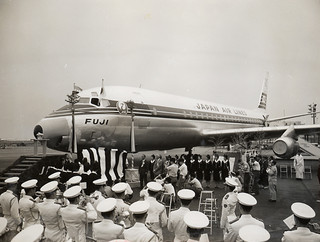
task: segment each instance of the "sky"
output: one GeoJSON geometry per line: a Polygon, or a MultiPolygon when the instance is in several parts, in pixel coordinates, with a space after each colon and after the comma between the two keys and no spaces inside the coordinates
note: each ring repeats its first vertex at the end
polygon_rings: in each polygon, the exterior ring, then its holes
{"type": "MultiPolygon", "coordinates": [[[[138,87],[244,108],[253,109],[257,107],[263,80],[269,72],[269,79],[267,112],[272,118],[303,113],[308,111],[308,104],[317,103],[320,107],[320,47],[320,0],[315,0],[137,0],[0,0],[0,139],[33,139],[33,127],[46,115],[66,104],[66,95],[71,93],[74,83],[84,89],[100,86],[103,78],[106,85],[120,85],[138,87]]],[[[311,116],[300,118],[303,123],[311,123],[311,116]]]]}

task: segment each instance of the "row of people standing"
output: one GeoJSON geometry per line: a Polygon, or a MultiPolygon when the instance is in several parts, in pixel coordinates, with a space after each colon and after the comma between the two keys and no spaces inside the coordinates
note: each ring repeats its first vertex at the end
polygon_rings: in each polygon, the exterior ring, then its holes
{"type": "Polygon", "coordinates": [[[182,154],[180,158],[176,155],[175,157],[167,156],[165,162],[160,155],[151,155],[151,159],[149,162],[144,154],[143,154],[139,163],[140,188],[142,189],[146,184],[148,180],[148,173],[150,173],[150,180],[153,180],[161,175],[165,176],[168,172],[168,167],[170,173],[169,175],[173,181],[171,182],[175,183],[175,179],[179,179],[178,169],[175,165],[179,165],[179,159],[182,159],[187,168],[189,174],[195,174],[197,179],[201,182],[205,179],[207,186],[208,186],[212,180],[216,182],[223,181],[229,176],[230,168],[230,163],[227,155],[224,155],[222,159],[216,152],[211,159],[210,155],[206,155],[206,159],[204,161],[201,155],[197,154],[187,154],[189,155],[182,154]]]}

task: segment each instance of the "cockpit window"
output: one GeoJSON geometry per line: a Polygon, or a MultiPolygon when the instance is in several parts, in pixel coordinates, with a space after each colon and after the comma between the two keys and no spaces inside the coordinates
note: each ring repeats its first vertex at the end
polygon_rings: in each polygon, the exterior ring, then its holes
{"type": "Polygon", "coordinates": [[[99,98],[91,98],[91,104],[98,106],[100,106],[100,103],[99,98]]]}
{"type": "Polygon", "coordinates": [[[91,98],[87,98],[81,97],[79,101],[79,103],[89,103],[90,99],[91,98]]]}

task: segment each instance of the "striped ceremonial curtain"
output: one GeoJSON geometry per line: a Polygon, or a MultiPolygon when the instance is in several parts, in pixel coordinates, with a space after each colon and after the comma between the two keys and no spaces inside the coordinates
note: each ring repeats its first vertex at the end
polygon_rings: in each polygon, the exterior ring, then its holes
{"type": "Polygon", "coordinates": [[[94,148],[87,149],[83,149],[80,156],[78,157],[82,156],[83,158],[87,158],[88,162],[91,164],[96,160],[99,162],[101,171],[101,177],[105,177],[109,180],[115,181],[117,179],[123,179],[125,175],[125,167],[126,163],[127,153],[126,151],[120,151],[116,149],[107,149],[103,147],[99,147],[98,149],[94,148]]]}

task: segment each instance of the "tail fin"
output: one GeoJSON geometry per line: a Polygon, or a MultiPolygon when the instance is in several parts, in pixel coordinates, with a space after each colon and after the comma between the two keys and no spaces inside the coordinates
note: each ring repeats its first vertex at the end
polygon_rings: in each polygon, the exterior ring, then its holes
{"type": "Polygon", "coordinates": [[[269,73],[267,72],[265,80],[264,80],[262,89],[259,102],[258,109],[262,111],[265,111],[266,109],[267,103],[267,99],[268,83],[269,73]]]}

